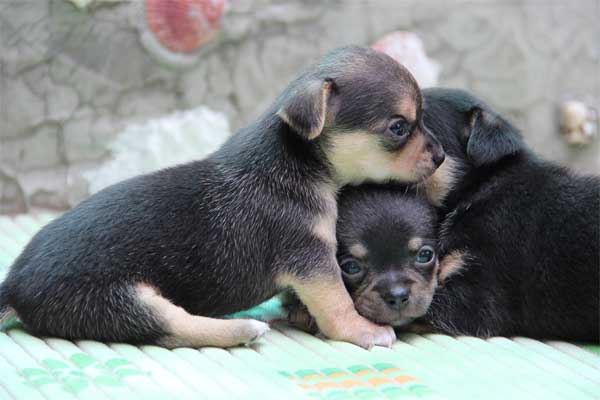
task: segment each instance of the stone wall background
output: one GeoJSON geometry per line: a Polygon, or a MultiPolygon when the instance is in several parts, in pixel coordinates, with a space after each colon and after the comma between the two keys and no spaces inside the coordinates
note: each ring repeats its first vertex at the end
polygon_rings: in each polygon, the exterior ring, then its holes
{"type": "Polygon", "coordinates": [[[106,143],[129,123],[142,121],[176,110],[205,105],[227,114],[234,129],[255,118],[302,66],[317,58],[324,51],[343,44],[369,44],[393,30],[413,30],[424,40],[429,56],[442,63],[441,85],[471,89],[503,112],[524,131],[527,142],[546,157],[585,172],[598,172],[600,166],[598,141],[584,149],[570,149],[559,135],[556,106],[564,97],[578,97],[600,106],[600,0],[505,0],[329,0],[230,0],[219,39],[206,50],[195,66],[181,70],[161,64],[140,46],[137,29],[140,1],[98,2],[83,12],[64,0],[0,0],[0,213],[16,213],[38,208],[67,209],[87,196],[87,186],[80,174],[108,158],[106,143]]]}

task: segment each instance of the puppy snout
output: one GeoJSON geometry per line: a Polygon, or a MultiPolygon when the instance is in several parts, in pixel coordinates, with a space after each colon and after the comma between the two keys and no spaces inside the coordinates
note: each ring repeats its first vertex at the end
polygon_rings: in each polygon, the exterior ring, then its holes
{"type": "Polygon", "coordinates": [[[435,136],[426,128],[424,128],[424,133],[427,138],[427,144],[426,149],[430,152],[433,163],[438,167],[442,164],[445,159],[445,152],[441,144],[435,136]]]}
{"type": "Polygon", "coordinates": [[[438,167],[442,164],[445,159],[445,153],[441,146],[439,145],[436,146],[432,144],[429,150],[431,152],[432,158],[432,162],[438,167]]]}
{"type": "Polygon", "coordinates": [[[409,303],[410,294],[410,290],[403,286],[395,286],[391,288],[384,294],[382,296],[387,305],[391,308],[398,311],[406,307],[409,303]]]}

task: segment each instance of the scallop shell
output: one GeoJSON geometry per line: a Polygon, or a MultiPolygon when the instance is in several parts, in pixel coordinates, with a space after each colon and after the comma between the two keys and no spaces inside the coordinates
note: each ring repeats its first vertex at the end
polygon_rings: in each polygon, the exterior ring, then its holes
{"type": "Polygon", "coordinates": [[[187,54],[193,52],[212,39],[215,33],[219,28],[225,5],[225,0],[145,0],[146,19],[149,28],[161,45],[174,52],[187,54]]]}

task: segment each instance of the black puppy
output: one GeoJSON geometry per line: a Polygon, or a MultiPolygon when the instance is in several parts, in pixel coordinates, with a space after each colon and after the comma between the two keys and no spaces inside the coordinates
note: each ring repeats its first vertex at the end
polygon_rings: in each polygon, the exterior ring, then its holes
{"type": "MultiPolygon", "coordinates": [[[[455,335],[496,336],[521,335],[544,339],[599,341],[600,287],[600,211],[600,178],[590,176],[577,176],[565,169],[541,160],[526,148],[518,131],[481,101],[461,90],[428,89],[424,91],[426,123],[440,139],[447,153],[446,159],[439,169],[419,187],[438,208],[441,219],[439,246],[440,265],[437,271],[438,287],[426,315],[402,329],[419,332],[441,332],[455,335]]],[[[407,319],[405,308],[381,307],[386,292],[378,290],[395,284],[395,274],[405,274],[410,229],[425,231],[433,219],[425,216],[424,206],[389,207],[395,202],[405,203],[409,200],[401,193],[381,195],[380,191],[365,187],[362,193],[340,198],[338,230],[339,261],[344,271],[343,278],[359,312],[367,318],[397,326],[402,325],[407,319]],[[371,288],[367,303],[377,298],[376,307],[365,307],[361,295],[363,288],[371,288]],[[366,279],[366,285],[355,283],[366,279]]],[[[297,303],[289,304],[291,322],[304,329],[316,330],[309,316],[297,303]]],[[[411,295],[430,296],[435,283],[428,285],[412,286],[411,295]]]]}
{"type": "Polygon", "coordinates": [[[444,165],[427,181],[427,192],[432,202],[438,204],[443,218],[440,231],[440,287],[423,322],[435,331],[479,336],[512,335],[571,340],[599,341],[600,287],[600,178],[595,176],[579,176],[561,167],[540,159],[525,146],[519,132],[513,126],[478,99],[463,90],[429,89],[424,91],[425,107],[425,122],[442,143],[447,155],[444,165]]]}
{"type": "MultiPolygon", "coordinates": [[[[427,201],[409,193],[403,188],[379,185],[362,185],[358,187],[347,187],[341,192],[338,205],[339,215],[337,227],[338,249],[337,255],[344,281],[359,314],[377,323],[400,327],[425,314],[431,302],[437,285],[438,265],[436,254],[436,211],[427,201]]],[[[291,324],[314,333],[318,329],[307,311],[292,297],[285,297],[291,324]]]]}
{"type": "Polygon", "coordinates": [[[389,345],[395,339],[392,328],[373,324],[358,314],[344,287],[335,255],[336,192],[342,184],[393,179],[409,182],[419,181],[432,173],[445,157],[440,145],[422,126],[420,90],[409,72],[387,56],[366,48],[348,47],[332,51],[294,80],[262,117],[233,136],[220,150],[206,159],[127,180],[99,192],[41,230],[14,263],[0,289],[0,313],[6,317],[15,311],[29,330],[37,334],[68,338],[160,344],[168,347],[189,346],[230,346],[250,341],[266,332],[268,325],[254,320],[226,320],[213,318],[251,307],[291,286],[311,312],[325,335],[364,346],[389,345]]]}

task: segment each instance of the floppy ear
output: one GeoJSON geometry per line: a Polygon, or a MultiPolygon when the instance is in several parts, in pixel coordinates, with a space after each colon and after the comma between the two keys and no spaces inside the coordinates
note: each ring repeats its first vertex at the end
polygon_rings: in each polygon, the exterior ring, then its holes
{"type": "Polygon", "coordinates": [[[467,155],[476,167],[497,162],[506,156],[519,152],[525,146],[520,133],[513,125],[500,116],[486,109],[478,107],[472,110],[469,129],[467,147],[467,155]]]}
{"type": "Polygon", "coordinates": [[[277,114],[287,125],[307,140],[312,140],[320,135],[324,127],[328,111],[328,103],[332,94],[334,83],[332,79],[328,78],[324,80],[316,80],[301,88],[284,100],[282,105],[277,114]]]}

